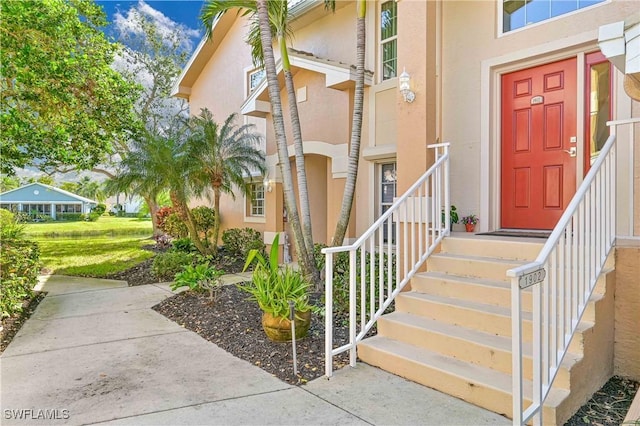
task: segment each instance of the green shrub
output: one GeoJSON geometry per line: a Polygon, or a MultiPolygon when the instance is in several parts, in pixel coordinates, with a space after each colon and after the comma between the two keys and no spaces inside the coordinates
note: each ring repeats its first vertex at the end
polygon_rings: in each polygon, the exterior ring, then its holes
{"type": "Polygon", "coordinates": [[[0,209],[0,237],[2,240],[9,239],[19,239],[23,237],[24,233],[24,225],[18,221],[15,214],[5,209],[0,209]]]}
{"type": "MultiPolygon", "coordinates": [[[[349,314],[349,252],[340,252],[333,255],[333,302],[334,308],[338,313],[349,314]]],[[[387,253],[383,253],[382,258],[384,262],[384,271],[391,269],[391,274],[392,286],[395,290],[396,280],[396,255],[392,252],[391,259],[391,265],[389,265],[389,257],[387,253]]],[[[360,313],[360,304],[361,298],[360,293],[361,285],[360,287],[361,270],[360,266],[361,250],[358,249],[356,255],[356,263],[358,266],[356,269],[356,295],[357,313],[360,313]]],[[[320,271],[324,271],[325,265],[325,256],[320,252],[326,245],[314,244],[314,255],[317,267],[320,271]]],[[[375,269],[374,286],[376,304],[378,299],[379,281],[377,278],[379,272],[381,256],[377,251],[373,256],[375,269]]],[[[365,252],[365,278],[366,288],[369,289],[371,278],[369,271],[371,263],[371,257],[369,252],[365,252]]],[[[366,309],[369,313],[370,303],[370,297],[366,297],[366,309]]],[[[389,284],[385,282],[386,287],[389,284]]]]}
{"type": "Polygon", "coordinates": [[[92,213],[96,213],[99,215],[103,215],[106,210],[106,205],[101,203],[93,207],[91,210],[92,213]]]}
{"type": "Polygon", "coordinates": [[[156,256],[152,264],[152,272],[155,277],[160,280],[172,280],[176,274],[182,271],[184,267],[192,263],[193,256],[192,254],[179,251],[168,251],[170,252],[161,253],[156,256]]]}
{"type": "Polygon", "coordinates": [[[96,222],[100,217],[102,215],[95,212],[91,212],[85,215],[85,221],[96,222]]]}
{"type": "Polygon", "coordinates": [[[165,232],[168,232],[165,227],[165,222],[168,216],[175,212],[174,211],[172,207],[162,207],[156,212],[156,216],[157,224],[158,228],[165,232]]]}
{"type": "Polygon", "coordinates": [[[79,221],[84,219],[84,214],[80,213],[57,213],[56,216],[57,220],[68,221],[79,221]]]}
{"type": "Polygon", "coordinates": [[[189,253],[197,251],[196,247],[192,240],[189,238],[180,238],[173,241],[172,240],[172,245],[175,250],[189,253]]]}
{"type": "Polygon", "coordinates": [[[182,221],[177,213],[172,213],[167,216],[164,222],[164,229],[166,233],[175,238],[184,238],[188,236],[188,229],[186,225],[182,221]]]}
{"type": "Polygon", "coordinates": [[[192,209],[191,211],[196,229],[206,235],[212,230],[215,222],[215,214],[214,210],[208,207],[204,206],[200,206],[192,209]]]}
{"type": "Polygon", "coordinates": [[[30,217],[28,213],[24,212],[14,212],[16,222],[21,223],[26,223],[30,221],[30,217]]]}
{"type": "Polygon", "coordinates": [[[22,311],[22,305],[24,300],[33,296],[33,288],[36,285],[41,266],[39,258],[39,251],[37,243],[31,241],[3,238],[0,253],[0,281],[2,284],[2,291],[0,295],[0,316],[2,318],[13,315],[22,311]]]}
{"type": "Polygon", "coordinates": [[[251,228],[234,228],[223,231],[222,240],[227,254],[241,258],[246,258],[251,250],[257,250],[262,253],[264,253],[265,247],[261,233],[251,228]]]}
{"type": "Polygon", "coordinates": [[[195,266],[191,265],[187,265],[183,270],[175,275],[175,279],[171,286],[171,290],[176,290],[183,287],[188,287],[191,291],[200,292],[208,291],[211,302],[215,300],[223,283],[220,278],[224,272],[213,267],[207,263],[203,263],[195,266]]]}

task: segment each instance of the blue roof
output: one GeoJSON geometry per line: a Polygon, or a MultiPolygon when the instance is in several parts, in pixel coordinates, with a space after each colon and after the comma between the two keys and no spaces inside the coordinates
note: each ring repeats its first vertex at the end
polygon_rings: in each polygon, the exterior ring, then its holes
{"type": "Polygon", "coordinates": [[[62,203],[66,202],[71,203],[76,203],[80,202],[87,203],[98,204],[98,202],[72,193],[64,190],[40,183],[33,183],[0,194],[0,202],[5,203],[52,203],[50,202],[62,203]]]}

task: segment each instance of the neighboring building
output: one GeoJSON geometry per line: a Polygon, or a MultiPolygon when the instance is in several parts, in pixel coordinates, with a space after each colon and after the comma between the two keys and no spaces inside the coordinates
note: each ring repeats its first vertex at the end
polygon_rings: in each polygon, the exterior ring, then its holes
{"type": "Polygon", "coordinates": [[[108,211],[115,214],[115,213],[122,212],[130,215],[139,213],[141,209],[144,205],[144,201],[141,196],[136,195],[118,194],[118,195],[109,197],[105,202],[109,207],[108,211]]]}
{"type": "MultiPolygon", "coordinates": [[[[605,122],[640,117],[640,15],[637,2],[620,0],[478,1],[432,1],[394,0],[367,2],[367,75],[360,165],[355,203],[348,238],[352,242],[434,163],[434,154],[426,145],[449,141],[451,162],[451,200],[462,216],[474,212],[480,217],[479,232],[506,230],[547,231],[553,229],[610,134],[605,122]],[[399,89],[399,77],[406,70],[415,99],[409,103],[399,89]]],[[[338,1],[335,15],[324,10],[322,1],[302,0],[291,6],[293,31],[291,58],[303,136],[315,242],[330,243],[339,210],[345,181],[354,84],[352,68],[355,58],[355,1],[338,1]]],[[[262,71],[254,68],[245,38],[248,18],[231,12],[214,23],[212,42],[202,41],[174,87],[174,95],[189,100],[192,115],[207,106],[219,122],[236,111],[265,134],[268,175],[251,177],[255,197],[235,202],[225,197],[221,217],[224,228],[250,226],[262,231],[268,244],[276,232],[290,232],[283,211],[283,196],[268,95],[262,71]]],[[[554,421],[562,422],[589,393],[594,391],[613,371],[640,379],[640,338],[630,330],[639,323],[640,265],[640,124],[620,128],[617,134],[617,214],[616,285],[604,299],[613,311],[614,291],[626,300],[615,302],[616,344],[606,339],[615,332],[611,314],[597,330],[598,355],[570,372],[574,399],[557,409],[554,421]]],[[[457,390],[444,390],[502,413],[510,413],[510,408],[500,408],[477,397],[485,389],[469,377],[457,390]]],[[[281,93],[289,142],[291,138],[285,89],[281,93]]],[[[415,377],[398,367],[407,377],[437,388],[437,384],[415,377]]]]}
{"type": "Polygon", "coordinates": [[[89,213],[93,207],[97,205],[97,201],[88,199],[64,190],[40,183],[33,183],[0,194],[0,207],[15,212],[22,212],[34,217],[37,215],[46,215],[56,219],[60,219],[66,214],[82,214],[89,213]]]}

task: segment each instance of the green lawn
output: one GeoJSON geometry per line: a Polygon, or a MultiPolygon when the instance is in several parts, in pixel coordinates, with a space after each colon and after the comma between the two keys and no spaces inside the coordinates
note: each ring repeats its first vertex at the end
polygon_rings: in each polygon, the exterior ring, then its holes
{"type": "Polygon", "coordinates": [[[104,236],[127,235],[142,235],[151,236],[152,230],[151,219],[128,218],[107,216],[102,216],[95,222],[75,221],[69,222],[57,221],[38,223],[28,223],[25,227],[26,236],[32,239],[46,237],[83,237],[104,236]]]}
{"type": "Polygon", "coordinates": [[[57,274],[100,277],[127,269],[153,256],[152,252],[141,248],[154,242],[150,239],[152,228],[150,220],[143,221],[133,218],[119,218],[103,216],[96,222],[53,222],[29,224],[25,227],[27,238],[38,242],[44,267],[57,274]]]}

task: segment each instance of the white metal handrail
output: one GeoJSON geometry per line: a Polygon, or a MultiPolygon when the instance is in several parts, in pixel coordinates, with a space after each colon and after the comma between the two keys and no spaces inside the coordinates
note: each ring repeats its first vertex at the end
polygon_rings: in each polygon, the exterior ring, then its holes
{"type": "MultiPolygon", "coordinates": [[[[535,261],[507,271],[507,276],[511,277],[512,320],[513,425],[522,425],[533,419],[534,424],[542,424],[542,408],[573,337],[615,241],[616,223],[616,136],[614,126],[609,138],[535,261]],[[531,405],[524,411],[523,347],[522,334],[523,321],[521,295],[523,289],[533,285],[533,382],[531,386],[531,405]]],[[[608,126],[625,125],[640,122],[640,118],[608,122],[608,126]]]]}
{"type": "Polygon", "coordinates": [[[403,195],[396,200],[366,232],[351,245],[323,248],[322,253],[326,255],[325,264],[325,299],[326,307],[325,330],[325,375],[331,378],[333,371],[333,357],[345,351],[350,350],[350,366],[356,366],[356,346],[364,337],[442,240],[449,232],[450,214],[449,181],[449,142],[427,146],[435,150],[435,163],[403,195]],[[349,252],[348,282],[349,286],[349,342],[334,349],[333,329],[334,310],[334,254],[349,252]]]}

